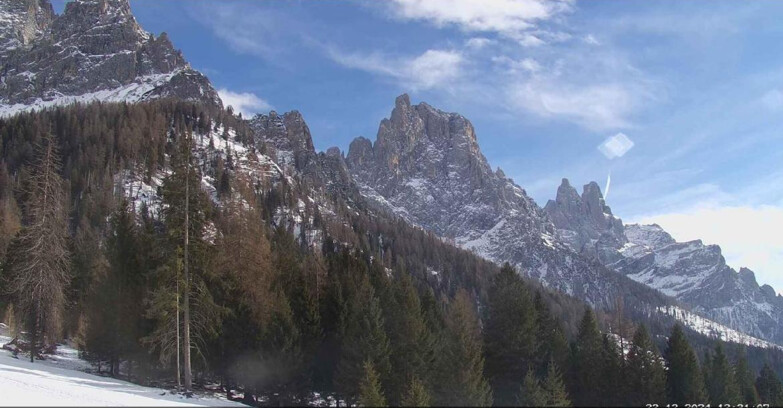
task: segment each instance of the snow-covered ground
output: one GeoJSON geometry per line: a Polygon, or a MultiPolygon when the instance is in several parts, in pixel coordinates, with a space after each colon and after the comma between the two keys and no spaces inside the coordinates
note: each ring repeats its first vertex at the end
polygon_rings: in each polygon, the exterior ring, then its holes
{"type": "Polygon", "coordinates": [[[663,306],[658,308],[659,312],[673,317],[684,325],[698,332],[713,338],[717,338],[723,341],[736,343],[763,348],[774,348],[783,350],[781,346],[740,332],[718,323],[676,306],[663,306]]]}
{"type": "MultiPolygon", "coordinates": [[[[227,406],[244,407],[245,405],[214,397],[187,398],[164,389],[145,387],[117,379],[90,374],[82,371],[91,367],[88,363],[78,358],[78,351],[68,346],[60,345],[55,356],[31,364],[21,353],[17,359],[9,351],[0,349],[0,406],[227,406]]],[[[5,344],[11,340],[4,324],[0,323],[0,344],[5,344]]]]}

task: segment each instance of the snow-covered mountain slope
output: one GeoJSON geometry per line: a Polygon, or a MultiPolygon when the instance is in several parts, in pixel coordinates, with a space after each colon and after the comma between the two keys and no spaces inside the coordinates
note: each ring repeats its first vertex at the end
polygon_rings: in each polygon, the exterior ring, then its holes
{"type": "MultiPolygon", "coordinates": [[[[89,363],[78,358],[78,351],[66,345],[59,345],[55,355],[49,357],[45,360],[31,363],[23,356],[14,357],[10,351],[0,349],[0,405],[9,406],[234,406],[241,407],[245,405],[212,396],[200,396],[193,398],[186,398],[170,391],[158,388],[145,387],[117,379],[90,374],[84,371],[92,369],[89,363]]],[[[8,343],[11,339],[8,335],[7,327],[0,322],[0,345],[8,343]]]]}
{"type": "Polygon", "coordinates": [[[629,296],[629,304],[640,301],[658,304],[668,302],[664,297],[576,253],[555,237],[555,227],[544,212],[526,193],[500,170],[493,171],[480,150],[472,124],[463,116],[438,110],[425,103],[412,106],[407,94],[397,98],[390,118],[382,120],[375,144],[364,138],[357,138],[351,143],[346,162],[364,197],[379,207],[497,263],[509,262],[526,275],[539,280],[545,285],[601,306],[611,305],[619,296],[629,296]]]}
{"type": "Polygon", "coordinates": [[[718,245],[704,245],[701,241],[677,242],[658,225],[624,225],[605,204],[598,185],[594,182],[586,185],[581,198],[565,179],[558,189],[556,200],[549,202],[545,208],[557,228],[557,235],[574,250],[597,260],[636,281],[655,289],[688,305],[695,312],[738,331],[783,345],[783,300],[769,285],[759,286],[752,271],[744,267],[738,272],[727,265],[718,245]]]}
{"type": "Polygon", "coordinates": [[[730,328],[676,306],[668,306],[657,309],[662,313],[672,317],[679,322],[701,334],[727,342],[742,344],[755,347],[766,348],[773,348],[783,350],[783,347],[777,344],[762,340],[730,328]]]}
{"type": "Polygon", "coordinates": [[[68,3],[62,15],[55,15],[48,0],[0,0],[0,20],[4,23],[0,33],[0,117],[12,115],[23,111],[77,102],[104,101],[117,102],[121,101],[136,102],[161,97],[174,97],[185,100],[192,100],[220,106],[221,100],[207,78],[191,68],[179,51],[175,50],[165,33],[157,37],[143,30],[132,15],[128,0],[75,0],[68,3]]]}

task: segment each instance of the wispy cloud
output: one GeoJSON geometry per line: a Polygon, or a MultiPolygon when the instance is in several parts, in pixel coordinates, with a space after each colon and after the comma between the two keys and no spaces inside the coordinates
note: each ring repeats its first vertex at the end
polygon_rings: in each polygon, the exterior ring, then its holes
{"type": "Polygon", "coordinates": [[[224,88],[218,90],[218,93],[225,106],[231,106],[235,112],[242,113],[243,117],[248,117],[256,113],[266,112],[272,109],[272,106],[265,100],[252,93],[246,92],[233,92],[224,88]]]}
{"type": "Polygon", "coordinates": [[[393,0],[388,5],[391,9],[394,16],[400,19],[423,21],[428,22],[440,27],[447,26],[455,26],[466,32],[492,32],[519,41],[522,45],[533,46],[538,45],[544,42],[541,36],[533,33],[541,22],[552,19],[558,15],[571,10],[573,1],[561,0],[498,0],[486,1],[464,0],[393,0]]]}
{"type": "Polygon", "coordinates": [[[430,49],[415,57],[396,57],[379,53],[364,54],[360,53],[344,53],[333,48],[328,48],[328,54],[332,60],[346,67],[360,70],[393,78],[413,90],[423,90],[446,85],[461,76],[462,72],[461,68],[464,61],[463,55],[459,52],[450,50],[440,50],[430,49]]]}

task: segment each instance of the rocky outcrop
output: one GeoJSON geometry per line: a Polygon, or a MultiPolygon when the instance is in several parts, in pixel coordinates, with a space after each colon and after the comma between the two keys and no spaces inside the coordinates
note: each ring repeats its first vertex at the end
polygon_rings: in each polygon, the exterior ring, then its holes
{"type": "Polygon", "coordinates": [[[582,196],[578,194],[575,188],[571,186],[568,180],[564,178],[557,191],[556,199],[548,202],[544,208],[556,227],[560,239],[576,251],[590,257],[595,258],[606,264],[610,264],[620,259],[617,250],[627,242],[623,229],[623,222],[618,218],[614,217],[609,207],[605,202],[599,186],[594,182],[584,185],[582,196]]]}
{"type": "Polygon", "coordinates": [[[364,197],[377,207],[392,213],[497,263],[509,262],[526,275],[539,280],[545,285],[579,297],[599,306],[611,305],[619,296],[626,296],[647,302],[665,302],[661,296],[585,257],[579,255],[557,239],[555,227],[547,215],[526,193],[499,169],[494,172],[480,150],[474,128],[466,118],[458,114],[440,111],[425,103],[412,105],[407,94],[397,98],[390,117],[381,121],[375,143],[360,137],[351,142],[346,162],[364,197]]]}
{"type": "Polygon", "coordinates": [[[0,0],[0,6],[6,19],[17,22],[3,30],[2,39],[6,44],[2,51],[2,80],[0,84],[0,114],[8,115],[25,110],[80,101],[98,100],[135,102],[162,97],[173,97],[221,106],[221,100],[207,78],[190,67],[180,52],[175,49],[165,33],[157,37],[143,30],[132,15],[128,0],[77,0],[67,3],[62,15],[54,15],[48,0],[0,0]]]}
{"type": "Polygon", "coordinates": [[[727,265],[718,245],[706,245],[701,241],[677,242],[658,225],[623,225],[622,220],[615,217],[604,201],[598,185],[594,182],[585,185],[581,197],[565,178],[557,191],[556,199],[548,202],[545,208],[556,228],[558,238],[579,253],[597,260],[608,267],[634,280],[657,290],[684,303],[700,314],[744,333],[778,343],[783,343],[783,299],[775,295],[771,287],[759,287],[753,272],[746,268],[736,271],[727,265]]]}

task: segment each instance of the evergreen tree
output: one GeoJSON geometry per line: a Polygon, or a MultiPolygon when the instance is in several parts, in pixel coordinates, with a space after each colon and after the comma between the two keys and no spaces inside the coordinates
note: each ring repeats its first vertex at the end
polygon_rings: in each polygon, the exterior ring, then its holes
{"type": "Polygon", "coordinates": [[[501,406],[515,404],[521,380],[529,369],[535,366],[538,347],[536,312],[531,295],[521,278],[510,265],[505,264],[494,279],[489,291],[484,331],[486,364],[486,374],[492,386],[495,404],[501,406]]]}
{"type": "Polygon", "coordinates": [[[623,377],[623,373],[625,369],[623,355],[614,337],[611,337],[607,334],[602,334],[601,364],[598,379],[597,378],[598,391],[603,397],[603,404],[607,406],[622,406],[627,383],[623,377]]]}
{"type": "Polygon", "coordinates": [[[528,371],[523,380],[517,396],[517,405],[525,407],[541,407],[546,406],[547,400],[546,392],[544,391],[534,373],[532,368],[528,370],[528,371]]]}
{"type": "Polygon", "coordinates": [[[761,371],[756,381],[756,388],[758,392],[760,403],[767,404],[774,406],[783,406],[783,385],[778,377],[768,364],[765,364],[761,371]]]}
{"type": "Polygon", "coordinates": [[[387,311],[389,318],[388,330],[391,343],[391,359],[393,375],[389,384],[390,400],[391,404],[395,406],[410,381],[405,379],[416,378],[429,383],[430,372],[435,357],[434,352],[434,339],[426,323],[418,294],[409,276],[403,275],[395,278],[392,288],[394,298],[393,303],[387,311]]]}
{"type": "Polygon", "coordinates": [[[545,405],[549,407],[570,407],[571,405],[566,388],[561,375],[553,359],[549,363],[547,366],[547,373],[542,386],[546,396],[546,401],[545,405]]]}
{"type": "Polygon", "coordinates": [[[446,319],[446,329],[444,350],[439,361],[440,380],[438,384],[436,405],[455,406],[487,406],[492,404],[492,397],[491,390],[484,376],[484,361],[482,351],[482,342],[474,303],[466,291],[459,290],[449,307],[446,319]]]}
{"type": "Polygon", "coordinates": [[[424,383],[413,377],[408,385],[408,387],[403,396],[401,402],[401,406],[406,407],[429,407],[431,402],[431,398],[424,383]]]}
{"type": "Polygon", "coordinates": [[[140,357],[143,351],[138,340],[143,336],[143,306],[138,300],[143,297],[146,282],[141,262],[141,249],[138,242],[137,228],[133,213],[129,210],[127,201],[122,200],[117,211],[110,218],[111,231],[106,241],[105,258],[108,262],[105,275],[96,284],[89,301],[90,307],[88,311],[89,324],[86,337],[86,347],[89,355],[95,358],[110,361],[110,374],[117,376],[120,361],[140,357]]]}
{"type": "Polygon", "coordinates": [[[551,315],[551,312],[543,299],[540,291],[537,291],[534,301],[537,317],[537,327],[539,332],[537,336],[539,338],[537,356],[539,369],[542,374],[552,362],[558,367],[567,367],[569,349],[567,340],[558,319],[551,315]]]}
{"type": "Polygon", "coordinates": [[[67,222],[63,181],[59,173],[61,167],[59,151],[53,136],[48,135],[36,146],[36,156],[25,192],[26,200],[24,226],[14,239],[8,250],[8,258],[3,268],[4,288],[11,300],[16,318],[28,334],[30,346],[30,361],[33,362],[43,346],[53,344],[58,340],[61,334],[62,317],[66,301],[65,290],[70,277],[67,222]]]}
{"type": "Polygon", "coordinates": [[[592,406],[605,405],[605,397],[603,393],[603,381],[601,376],[604,372],[604,351],[603,342],[592,310],[588,308],[580,324],[576,340],[572,347],[572,377],[571,381],[575,405],[592,406]]]}
{"type": "Polygon", "coordinates": [[[748,365],[747,357],[744,351],[739,353],[735,367],[734,374],[739,388],[739,392],[743,403],[753,407],[759,403],[759,396],[754,381],[753,375],[748,365]]]}
{"type": "Polygon", "coordinates": [[[665,356],[668,366],[666,385],[668,401],[673,404],[700,403],[707,403],[707,396],[703,378],[695,353],[688,342],[680,325],[676,323],[670,335],[665,356]]]}
{"type": "Polygon", "coordinates": [[[373,369],[379,377],[381,382],[386,383],[391,370],[389,357],[390,351],[389,341],[384,328],[384,321],[380,304],[365,274],[361,279],[356,295],[351,304],[349,321],[343,342],[340,361],[337,367],[336,377],[339,388],[345,396],[350,397],[358,394],[358,385],[363,375],[363,364],[368,361],[372,363],[373,369]]]}
{"type": "Polygon", "coordinates": [[[363,376],[359,385],[359,396],[358,401],[360,406],[369,407],[381,407],[386,406],[386,400],[383,393],[379,376],[375,369],[373,364],[370,360],[366,360],[363,365],[363,376]]]}
{"type": "Polygon", "coordinates": [[[628,389],[628,397],[625,402],[628,406],[642,406],[649,403],[663,404],[666,398],[666,376],[664,367],[644,325],[640,325],[634,335],[627,358],[627,363],[624,376],[628,389]]]}
{"type": "Polygon", "coordinates": [[[710,401],[714,404],[739,404],[741,399],[732,368],[723,350],[723,345],[719,342],[716,346],[714,354],[710,360],[707,370],[708,374],[705,379],[710,401]]]}

